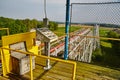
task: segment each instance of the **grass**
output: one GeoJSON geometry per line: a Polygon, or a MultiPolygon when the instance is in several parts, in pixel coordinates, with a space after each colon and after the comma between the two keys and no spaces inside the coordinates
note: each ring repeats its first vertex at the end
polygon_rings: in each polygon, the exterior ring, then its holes
{"type": "Polygon", "coordinates": [[[101,46],[105,47],[112,48],[112,44],[110,42],[103,40],[101,40],[101,44],[100,42],[101,46]]]}
{"type": "Polygon", "coordinates": [[[108,32],[113,28],[110,28],[100,27],[100,29],[99,33],[101,37],[106,37],[108,32]]]}
{"type": "MultiPolygon", "coordinates": [[[[59,28],[55,31],[53,31],[54,33],[60,37],[61,36],[65,35],[65,27],[57,27],[59,28]]],[[[73,32],[80,29],[80,27],[76,27],[72,26],[70,29],[70,32],[73,32]]]]}
{"type": "Polygon", "coordinates": [[[106,41],[101,41],[101,52],[103,55],[104,60],[103,61],[102,63],[106,65],[107,66],[111,66],[109,67],[115,68],[119,70],[120,70],[120,60],[119,56],[115,55],[115,52],[113,48],[112,49],[112,44],[110,42],[106,41]]]}
{"type": "MultiPolygon", "coordinates": [[[[115,52],[113,48],[112,49],[112,44],[107,40],[102,40],[100,41],[101,47],[98,51],[94,52],[93,53],[93,59],[96,55],[97,56],[96,60],[92,61],[96,63],[94,64],[98,64],[104,66],[108,66],[112,68],[120,70],[120,58],[119,57],[115,55],[115,52]],[[102,59],[97,59],[97,58],[101,58],[102,59]]],[[[107,37],[107,33],[113,28],[106,28],[102,27],[101,29],[100,27],[100,36],[105,37],[107,37]]]]}

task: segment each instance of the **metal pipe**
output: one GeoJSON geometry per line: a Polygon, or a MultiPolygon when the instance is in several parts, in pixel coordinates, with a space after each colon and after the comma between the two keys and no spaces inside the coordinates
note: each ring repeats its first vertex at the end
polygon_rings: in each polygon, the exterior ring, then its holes
{"type": "Polygon", "coordinates": [[[30,70],[31,80],[33,80],[33,72],[32,69],[33,71],[32,60],[32,56],[30,55],[29,54],[30,58],[30,70]]]}
{"type": "Polygon", "coordinates": [[[46,0],[44,0],[44,10],[45,18],[47,18],[46,6],[46,0]]]}
{"type": "MultiPolygon", "coordinates": [[[[23,54],[27,54],[30,55],[30,60],[31,70],[30,68],[31,72],[31,80],[33,79],[33,75],[32,66],[32,56],[35,56],[41,58],[49,59],[54,61],[58,61],[63,63],[72,64],[73,66],[72,72],[73,70],[72,75],[72,80],[76,80],[75,79],[76,74],[75,76],[76,72],[76,66],[77,66],[76,62],[74,62],[72,61],[59,59],[48,56],[38,55],[35,54],[30,52],[26,52],[18,50],[16,50],[8,48],[1,47],[2,51],[3,49],[11,51],[19,52],[23,54]]],[[[7,74],[6,72],[5,75],[7,74]]]]}
{"type": "Polygon", "coordinates": [[[66,61],[68,58],[68,50],[69,38],[69,29],[70,17],[70,0],[66,0],[66,18],[65,31],[66,36],[65,37],[65,45],[64,58],[66,61]]]}

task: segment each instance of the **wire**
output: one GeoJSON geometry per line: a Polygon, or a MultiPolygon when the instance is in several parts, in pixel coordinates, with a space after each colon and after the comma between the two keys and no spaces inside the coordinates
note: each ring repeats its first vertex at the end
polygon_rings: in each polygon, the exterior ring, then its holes
{"type": "Polygon", "coordinates": [[[44,13],[46,19],[47,17],[46,6],[46,0],[44,0],[44,13]]]}

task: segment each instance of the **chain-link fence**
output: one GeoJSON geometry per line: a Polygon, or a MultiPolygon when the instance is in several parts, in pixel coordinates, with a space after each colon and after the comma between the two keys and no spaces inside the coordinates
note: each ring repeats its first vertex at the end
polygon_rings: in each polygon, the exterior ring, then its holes
{"type": "MultiPolygon", "coordinates": [[[[89,38],[86,38],[85,47],[81,46],[80,45],[79,49],[77,47],[75,51],[73,54],[77,53],[77,60],[84,61],[89,58],[84,57],[87,55],[88,55],[87,57],[91,56],[90,52],[92,53],[92,57],[93,61],[97,62],[104,64],[108,66],[111,66],[120,67],[120,58],[119,60],[120,54],[120,2],[106,2],[102,3],[72,3],[71,6],[71,24],[77,25],[78,26],[82,26],[81,24],[87,24],[91,25],[92,24],[97,26],[94,26],[93,29],[93,33],[91,28],[90,32],[91,30],[92,34],[87,33],[83,35],[89,38]],[[87,45],[87,39],[89,39],[93,42],[90,44],[95,46],[95,48],[87,45]],[[97,44],[101,47],[96,48],[97,44]],[[92,47],[95,51],[91,52],[92,47]],[[81,50],[82,51],[81,47],[82,49],[83,47],[83,52],[80,53],[81,50]],[[114,29],[117,25],[118,28],[114,29]],[[105,41],[103,37],[107,37],[105,39],[105,41]],[[96,25],[97,23],[98,25],[96,25]]],[[[76,45],[75,45],[75,41],[74,44],[72,44],[76,46],[77,45],[79,44],[77,42],[82,43],[79,45],[83,44],[83,42],[81,42],[80,37],[79,41],[76,40],[76,45]]],[[[86,25],[83,25],[82,29],[83,28],[87,28],[86,25]]],[[[70,26],[72,27],[74,25],[70,26]]],[[[82,34],[81,32],[80,35],[82,34]]],[[[73,51],[72,49],[71,51],[73,51]]]]}
{"type": "Polygon", "coordinates": [[[102,24],[111,24],[120,25],[120,2],[106,2],[104,3],[72,3],[71,6],[71,23],[87,23],[102,24]]]}

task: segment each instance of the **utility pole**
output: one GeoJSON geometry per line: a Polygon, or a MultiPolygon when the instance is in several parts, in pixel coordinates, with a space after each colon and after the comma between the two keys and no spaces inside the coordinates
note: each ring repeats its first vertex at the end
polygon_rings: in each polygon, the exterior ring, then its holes
{"type": "Polygon", "coordinates": [[[65,46],[64,55],[64,59],[67,60],[68,58],[68,51],[69,39],[69,30],[70,18],[70,0],[66,0],[66,19],[65,28],[65,32],[66,36],[65,37],[65,46]]]}

